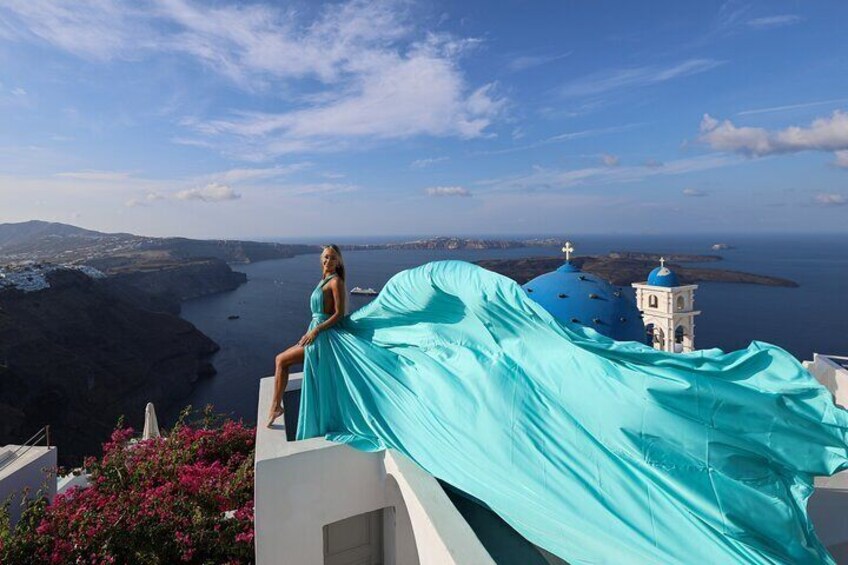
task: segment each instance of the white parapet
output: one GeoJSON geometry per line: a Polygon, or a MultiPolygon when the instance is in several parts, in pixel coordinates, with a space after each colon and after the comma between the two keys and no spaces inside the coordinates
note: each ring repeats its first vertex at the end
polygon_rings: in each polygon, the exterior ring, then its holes
{"type": "Polygon", "coordinates": [[[848,368],[845,367],[848,362],[848,357],[825,355],[814,353],[812,361],[805,361],[804,365],[813,376],[833,394],[835,402],[843,408],[848,408],[848,368]]]}
{"type": "Polygon", "coordinates": [[[84,470],[80,470],[78,474],[70,474],[57,479],[57,494],[64,494],[69,492],[71,488],[84,489],[90,485],[89,475],[84,470]]]}
{"type": "MultiPolygon", "coordinates": [[[[265,378],[260,385],[255,466],[255,527],[256,559],[258,564],[307,565],[355,563],[371,563],[366,554],[378,546],[380,554],[376,562],[401,565],[430,564],[490,564],[494,563],[476,536],[432,476],[403,455],[392,450],[368,453],[319,438],[288,442],[282,417],[271,429],[264,426],[272,396],[274,378],[265,378]]],[[[292,375],[287,391],[300,389],[301,374],[292,375]]]]}
{"type": "Polygon", "coordinates": [[[40,491],[52,501],[56,493],[57,486],[55,472],[57,461],[57,451],[55,447],[39,446],[26,446],[8,445],[0,449],[0,484],[0,502],[4,501],[11,496],[11,502],[9,506],[10,523],[13,527],[21,517],[21,501],[26,491],[31,499],[40,491]]]}
{"type": "MultiPolygon", "coordinates": [[[[827,547],[838,563],[848,563],[848,499],[848,470],[829,477],[815,477],[816,489],[808,504],[808,511],[814,523],[817,535],[827,547]]],[[[836,404],[844,408],[848,408],[848,367],[848,357],[814,354],[813,361],[805,361],[804,365],[816,379],[830,391],[836,404]]]]}

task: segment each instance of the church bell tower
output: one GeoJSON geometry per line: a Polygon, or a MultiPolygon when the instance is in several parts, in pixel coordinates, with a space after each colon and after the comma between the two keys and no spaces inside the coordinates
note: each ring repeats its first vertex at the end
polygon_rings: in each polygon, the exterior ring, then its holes
{"type": "Polygon", "coordinates": [[[660,258],[660,266],[651,271],[646,282],[631,284],[636,291],[637,308],[641,311],[649,342],[655,349],[671,352],[690,352],[695,350],[695,330],[694,317],[701,312],[694,309],[694,292],[699,285],[681,285],[676,274],[665,265],[665,258],[660,258]]]}

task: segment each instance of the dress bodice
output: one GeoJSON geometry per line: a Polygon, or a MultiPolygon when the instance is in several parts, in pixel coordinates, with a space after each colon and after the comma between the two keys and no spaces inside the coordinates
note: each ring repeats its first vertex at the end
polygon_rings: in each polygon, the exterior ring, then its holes
{"type": "Polygon", "coordinates": [[[313,320],[322,320],[326,319],[330,316],[324,313],[324,306],[323,289],[327,282],[337,275],[333,273],[322,279],[318,284],[311,295],[310,300],[310,308],[313,320]]]}

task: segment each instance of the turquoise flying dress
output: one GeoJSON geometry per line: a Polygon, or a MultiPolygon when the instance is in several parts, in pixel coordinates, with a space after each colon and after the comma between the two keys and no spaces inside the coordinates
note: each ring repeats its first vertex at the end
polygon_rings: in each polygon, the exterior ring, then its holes
{"type": "MultiPolygon", "coordinates": [[[[462,261],[439,261],[396,274],[374,300],[319,336],[306,350],[297,438],[324,436],[363,450],[397,449],[438,478],[486,504],[528,540],[571,563],[833,563],[806,514],[806,502],[813,490],[813,476],[832,474],[848,467],[848,413],[834,405],[831,395],[790,354],[773,345],[754,341],[747,349],[724,354],[718,348],[674,355],[634,342],[616,342],[588,328],[560,324],[512,280],[462,261]]],[[[323,320],[323,280],[312,295],[313,326],[323,320]]]]}

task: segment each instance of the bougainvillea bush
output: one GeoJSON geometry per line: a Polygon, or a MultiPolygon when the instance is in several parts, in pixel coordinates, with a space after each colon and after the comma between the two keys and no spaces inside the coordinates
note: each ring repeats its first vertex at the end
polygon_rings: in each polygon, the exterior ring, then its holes
{"type": "Polygon", "coordinates": [[[87,458],[84,469],[90,474],[90,487],[76,488],[56,497],[51,505],[42,499],[31,504],[14,531],[0,534],[0,563],[83,564],[249,563],[253,561],[253,466],[255,430],[238,422],[216,419],[207,411],[205,419],[195,424],[185,423],[187,410],[167,437],[135,442],[133,429],[120,424],[104,447],[102,459],[87,458]]]}

